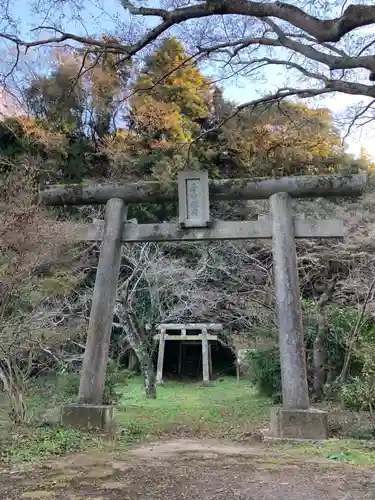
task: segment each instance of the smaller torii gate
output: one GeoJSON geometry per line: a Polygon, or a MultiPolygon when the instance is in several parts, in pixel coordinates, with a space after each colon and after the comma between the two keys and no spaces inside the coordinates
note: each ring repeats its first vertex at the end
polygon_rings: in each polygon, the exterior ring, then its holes
{"type": "Polygon", "coordinates": [[[157,374],[156,379],[157,383],[162,383],[163,379],[163,372],[165,345],[165,340],[178,341],[201,341],[202,345],[202,359],[203,385],[209,385],[210,381],[210,362],[209,341],[218,340],[218,334],[209,334],[208,331],[218,331],[222,330],[222,325],[220,324],[195,323],[183,324],[177,324],[167,323],[158,325],[157,329],[160,333],[155,335],[153,339],[159,342],[159,346],[157,366],[157,374]],[[166,332],[171,331],[180,331],[180,335],[171,335],[166,332]],[[201,334],[196,335],[188,333],[186,332],[200,330],[201,334]]]}

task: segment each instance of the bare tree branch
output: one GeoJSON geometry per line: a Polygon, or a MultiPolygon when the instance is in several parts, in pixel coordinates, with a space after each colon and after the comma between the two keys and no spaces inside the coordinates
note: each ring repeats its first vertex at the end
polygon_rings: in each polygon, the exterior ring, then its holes
{"type": "MultiPolygon", "coordinates": [[[[121,5],[131,15],[130,22],[125,21],[116,37],[103,38],[88,34],[88,27],[74,33],[65,30],[45,12],[40,11],[40,25],[31,31],[42,34],[40,39],[24,40],[11,22],[6,22],[0,35],[7,45],[15,44],[14,59],[7,61],[7,68],[2,75],[4,81],[9,80],[19,64],[23,52],[27,53],[30,49],[60,44],[85,53],[81,67],[73,84],[91,70],[103,53],[118,54],[117,66],[143,55],[156,41],[172,34],[182,35],[185,28],[189,56],[184,61],[144,90],[151,90],[175,71],[192,61],[220,63],[219,78],[212,78],[216,82],[236,77],[254,78],[266,76],[267,67],[276,66],[296,70],[291,74],[304,82],[282,83],[278,91],[247,103],[238,108],[232,117],[245,107],[256,106],[260,103],[270,103],[290,97],[308,98],[336,92],[375,99],[375,57],[371,52],[374,40],[360,29],[375,23],[375,6],[364,0],[359,4],[347,5],[346,1],[335,2],[325,15],[311,4],[296,0],[292,3],[242,0],[211,0],[185,3],[181,1],[167,2],[168,8],[154,7],[152,2],[142,1],[140,7],[133,1],[121,0],[121,5]],[[86,69],[86,54],[93,54],[97,60],[86,69]],[[42,35],[50,30],[51,36],[42,35]]],[[[131,92],[123,92],[116,102],[117,110],[138,90],[133,88],[131,92]]],[[[364,113],[372,109],[370,104],[361,115],[362,126],[365,122],[364,113]]],[[[213,128],[194,139],[195,143],[213,128]]],[[[47,0],[46,11],[51,10],[47,0]]],[[[5,15],[9,17],[8,6],[5,15]]],[[[227,122],[227,117],[219,126],[227,122]]]]}
{"type": "Polygon", "coordinates": [[[153,40],[172,26],[188,20],[209,17],[213,15],[238,15],[255,17],[261,19],[272,17],[285,21],[311,35],[319,42],[337,42],[346,34],[361,26],[365,26],[375,23],[375,6],[359,5],[352,4],[347,7],[341,16],[330,20],[321,20],[298,7],[285,2],[267,2],[263,3],[246,0],[210,0],[194,5],[175,9],[170,11],[165,9],[138,7],[128,0],[122,0],[122,4],[131,14],[149,17],[160,17],[164,20],[153,31],[150,35],[151,39],[142,41],[138,50],[153,40]]]}

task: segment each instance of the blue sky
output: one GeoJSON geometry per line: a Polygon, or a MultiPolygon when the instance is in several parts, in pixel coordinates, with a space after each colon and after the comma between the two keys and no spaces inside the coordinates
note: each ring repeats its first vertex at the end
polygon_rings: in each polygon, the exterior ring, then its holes
{"type": "MultiPolygon", "coordinates": [[[[120,33],[123,27],[120,23],[128,21],[128,15],[121,6],[119,0],[76,0],[77,9],[72,10],[72,4],[67,3],[63,13],[64,17],[62,21],[65,29],[77,34],[96,34],[102,32],[113,32],[114,28],[120,33]],[[104,10],[101,5],[105,5],[104,10]]],[[[287,71],[282,68],[269,74],[270,78],[257,84],[253,81],[242,79],[237,82],[226,82],[223,86],[227,97],[237,102],[242,103],[272,92],[277,89],[276,85],[282,85],[282,81],[287,78],[287,71]]],[[[363,145],[375,159],[375,125],[371,124],[366,127],[353,131],[347,143],[350,151],[358,154],[363,145]]],[[[21,35],[26,38],[33,36],[30,30],[40,24],[40,16],[33,15],[30,5],[30,0],[16,0],[17,12],[20,22],[19,27],[21,35]]],[[[348,106],[360,100],[351,96],[336,94],[325,99],[321,104],[329,108],[335,113],[341,112],[348,106]]],[[[39,6],[43,1],[50,6],[52,2],[48,0],[39,0],[39,6]]]]}

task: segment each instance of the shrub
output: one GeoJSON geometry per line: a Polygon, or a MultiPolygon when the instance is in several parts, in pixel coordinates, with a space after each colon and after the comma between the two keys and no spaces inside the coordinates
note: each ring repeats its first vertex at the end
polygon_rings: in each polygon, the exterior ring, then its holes
{"type": "Polygon", "coordinates": [[[362,377],[352,377],[341,389],[341,399],[343,404],[348,408],[355,410],[360,410],[362,409],[367,410],[371,410],[375,408],[375,394],[372,387],[368,383],[367,379],[362,377]]]}
{"type": "Polygon", "coordinates": [[[353,438],[351,439],[363,440],[374,441],[375,439],[375,426],[365,426],[367,427],[363,427],[355,429],[350,432],[349,431],[348,437],[353,438]]]}
{"type": "Polygon", "coordinates": [[[110,360],[107,367],[106,379],[103,400],[103,404],[114,404],[120,399],[121,395],[117,389],[120,385],[122,386],[127,385],[127,380],[133,376],[133,373],[128,370],[121,370],[116,362],[110,360]]]}
{"type": "MultiPolygon", "coordinates": [[[[328,329],[326,339],[326,350],[327,354],[326,365],[327,377],[326,394],[336,397],[340,397],[343,404],[350,409],[372,411],[375,407],[375,325],[371,317],[364,317],[357,335],[351,354],[348,372],[348,381],[341,388],[336,381],[341,372],[348,347],[353,341],[353,332],[359,320],[359,311],[352,308],[341,308],[331,304],[327,309],[328,319],[328,329]]],[[[269,397],[280,398],[281,392],[281,374],[278,347],[273,348],[249,350],[247,356],[251,381],[256,385],[260,393],[269,397]]],[[[317,331],[316,305],[314,301],[302,300],[304,335],[308,381],[310,392],[313,388],[314,369],[313,364],[313,345],[317,331]]]]}
{"type": "MultiPolygon", "coordinates": [[[[118,386],[122,386],[126,385],[129,378],[133,376],[133,373],[128,370],[120,370],[114,361],[110,360],[107,367],[105,386],[103,398],[103,404],[113,404],[117,402],[120,396],[119,392],[116,390],[118,386]]],[[[78,393],[80,381],[80,374],[73,372],[67,372],[61,375],[60,375],[58,383],[60,392],[68,399],[75,399],[78,393]]]]}
{"type": "Polygon", "coordinates": [[[341,387],[341,400],[346,407],[356,410],[364,410],[372,412],[375,408],[375,358],[374,335],[373,327],[363,332],[360,338],[352,357],[356,360],[356,364],[361,366],[361,371],[352,375],[352,377],[341,387]]]}
{"type": "MultiPolygon", "coordinates": [[[[351,340],[353,332],[359,320],[360,312],[353,308],[343,308],[336,305],[329,305],[326,310],[328,317],[328,329],[326,341],[327,355],[327,370],[330,375],[329,379],[334,380],[341,372],[348,346],[351,340]]],[[[369,352],[368,346],[374,344],[375,338],[375,326],[371,317],[364,317],[358,334],[358,338],[350,360],[349,375],[355,377],[362,375],[365,364],[369,364],[367,360],[369,352]]],[[[315,302],[311,301],[303,300],[303,321],[305,345],[307,353],[307,360],[308,368],[312,368],[313,344],[317,330],[317,320],[315,306],[315,302]]]]}
{"type": "Polygon", "coordinates": [[[278,347],[272,347],[270,348],[266,348],[253,350],[249,350],[247,354],[248,370],[251,380],[257,388],[260,394],[270,397],[274,397],[281,394],[281,373],[279,351],[278,347]]]}
{"type": "Polygon", "coordinates": [[[60,393],[64,396],[69,399],[73,399],[77,396],[79,388],[80,380],[79,374],[74,372],[67,372],[60,375],[58,379],[58,389],[60,393]]]}
{"type": "Polygon", "coordinates": [[[77,430],[60,428],[52,429],[47,427],[43,428],[39,428],[25,429],[15,447],[14,435],[7,439],[0,438],[0,463],[25,462],[35,462],[50,457],[63,455],[69,452],[74,452],[80,450],[83,446],[85,442],[85,437],[83,433],[77,430]]]}

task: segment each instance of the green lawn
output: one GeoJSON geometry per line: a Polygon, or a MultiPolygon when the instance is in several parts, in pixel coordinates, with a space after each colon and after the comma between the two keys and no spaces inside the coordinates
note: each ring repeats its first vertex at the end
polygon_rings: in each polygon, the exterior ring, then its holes
{"type": "MultiPolygon", "coordinates": [[[[221,379],[211,387],[201,387],[199,383],[186,384],[171,382],[157,388],[157,400],[145,398],[142,378],[136,377],[128,380],[127,384],[117,388],[121,396],[117,409],[117,420],[119,436],[115,446],[127,446],[132,443],[168,435],[201,435],[236,439],[268,421],[270,404],[268,400],[257,395],[255,390],[247,381],[241,381],[238,386],[234,378],[221,379]]],[[[67,401],[57,389],[60,385],[52,378],[38,381],[28,398],[27,405],[30,415],[30,423],[26,426],[10,426],[6,408],[0,409],[0,461],[11,462],[33,461],[87,448],[93,445],[97,448],[108,445],[104,438],[95,434],[60,428],[56,425],[49,425],[58,420],[60,404],[67,401]],[[47,422],[43,423],[47,415],[47,422]]]]}
{"type": "Polygon", "coordinates": [[[375,466],[375,443],[370,441],[347,439],[330,439],[326,441],[313,443],[299,443],[271,441],[266,443],[266,447],[275,451],[276,456],[285,455],[299,459],[303,457],[306,459],[316,457],[362,466],[375,466]]]}
{"type": "Polygon", "coordinates": [[[235,438],[259,426],[268,421],[269,417],[270,402],[257,394],[254,388],[247,381],[241,381],[238,386],[234,378],[226,378],[216,382],[213,387],[201,387],[199,383],[192,383],[186,384],[175,382],[168,382],[164,385],[158,387],[156,400],[145,399],[142,380],[137,378],[130,381],[120,400],[117,418],[119,424],[124,430],[124,435],[130,438],[145,438],[166,433],[202,433],[214,436],[225,436],[235,438]]]}
{"type": "MultiPolygon", "coordinates": [[[[129,379],[126,385],[118,387],[120,398],[117,408],[118,440],[109,442],[97,433],[84,433],[76,430],[62,429],[57,424],[60,404],[67,400],[57,389],[56,381],[51,379],[41,380],[34,388],[27,401],[31,417],[29,425],[23,426],[10,425],[6,409],[0,407],[0,463],[35,462],[75,451],[90,449],[97,451],[111,449],[123,449],[137,442],[166,436],[205,437],[222,438],[241,441],[254,429],[269,425],[270,401],[258,395],[255,389],[246,381],[242,380],[238,385],[234,378],[226,378],[218,380],[213,387],[201,387],[199,383],[186,384],[171,382],[157,388],[157,400],[145,399],[142,379],[138,377],[129,379]],[[44,416],[49,414],[49,423],[43,423],[44,416]],[[51,415],[55,420],[55,425],[51,423],[51,415]]],[[[375,465],[375,444],[369,441],[341,440],[337,439],[315,444],[297,444],[274,442],[268,442],[263,445],[275,452],[275,457],[292,456],[304,460],[315,456],[360,465],[375,465]]]]}

